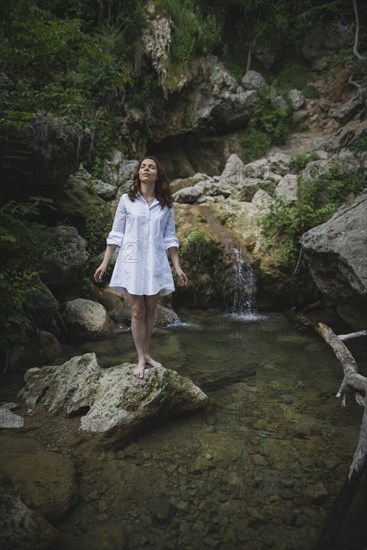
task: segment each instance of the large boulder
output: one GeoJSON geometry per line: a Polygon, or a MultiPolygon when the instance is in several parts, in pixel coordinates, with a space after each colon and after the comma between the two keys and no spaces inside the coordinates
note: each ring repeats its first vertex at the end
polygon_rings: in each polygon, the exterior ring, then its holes
{"type": "MultiPolygon", "coordinates": [[[[102,176],[105,181],[117,187],[127,184],[130,185],[135,171],[138,165],[138,161],[131,159],[124,159],[122,152],[115,149],[112,153],[111,158],[104,161],[103,172],[102,176]]],[[[124,192],[126,192],[125,188],[124,192]]]]}
{"type": "Polygon", "coordinates": [[[86,249],[86,242],[78,233],[76,228],[69,226],[58,226],[52,230],[54,234],[55,250],[43,258],[42,265],[42,279],[53,288],[56,287],[66,287],[78,283],[85,271],[89,255],[86,249]]]}
{"type": "Polygon", "coordinates": [[[323,294],[335,302],[345,302],[353,299],[360,303],[367,301],[367,263],[366,259],[367,241],[367,226],[366,222],[367,192],[357,197],[351,205],[341,207],[329,221],[310,230],[302,236],[301,241],[303,251],[308,261],[313,279],[316,285],[323,294]]]}
{"type": "Polygon", "coordinates": [[[7,147],[6,160],[2,174],[9,194],[13,196],[15,190],[26,197],[35,192],[33,188],[52,188],[57,189],[65,184],[69,175],[78,169],[80,162],[88,156],[92,143],[92,137],[91,132],[76,124],[72,126],[66,120],[48,115],[42,115],[20,128],[5,126],[0,131],[0,135],[6,132],[6,140],[0,140],[7,147]]]}
{"type": "Polygon", "coordinates": [[[0,507],[0,543],[2,550],[45,550],[50,547],[56,538],[58,533],[56,529],[38,512],[30,509],[21,499],[12,482],[4,474],[0,473],[0,488],[1,492],[0,507]]]}
{"type": "Polygon", "coordinates": [[[64,308],[62,312],[62,316],[73,338],[77,339],[84,339],[97,340],[111,335],[113,330],[111,321],[105,308],[99,303],[89,300],[79,298],[65,303],[64,308]]]}
{"type": "Polygon", "coordinates": [[[25,375],[25,385],[19,395],[30,406],[42,403],[51,413],[61,413],[67,416],[81,414],[80,429],[94,435],[106,444],[123,440],[145,427],[176,413],[197,409],[206,405],[207,396],[187,378],[182,377],[175,371],[161,367],[146,369],[144,379],[137,379],[133,374],[133,365],[125,363],[106,369],[101,368],[94,353],[87,353],[82,356],[74,357],[62,365],[30,369],[25,375]]]}
{"type": "Polygon", "coordinates": [[[59,520],[72,507],[76,500],[76,490],[74,465],[71,459],[63,456],[59,453],[47,451],[42,445],[33,439],[19,435],[1,437],[0,455],[1,459],[1,470],[14,484],[23,502],[32,509],[40,513],[53,523],[59,520]]]}

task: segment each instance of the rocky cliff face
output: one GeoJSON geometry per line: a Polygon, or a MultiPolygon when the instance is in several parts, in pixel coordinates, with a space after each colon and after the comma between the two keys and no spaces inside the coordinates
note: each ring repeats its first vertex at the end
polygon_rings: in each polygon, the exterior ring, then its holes
{"type": "Polygon", "coordinates": [[[312,277],[315,283],[323,295],[335,303],[341,313],[354,309],[365,310],[367,303],[367,191],[358,197],[349,205],[341,207],[335,215],[326,223],[316,227],[304,234],[301,240],[302,248],[309,264],[312,277]]]}

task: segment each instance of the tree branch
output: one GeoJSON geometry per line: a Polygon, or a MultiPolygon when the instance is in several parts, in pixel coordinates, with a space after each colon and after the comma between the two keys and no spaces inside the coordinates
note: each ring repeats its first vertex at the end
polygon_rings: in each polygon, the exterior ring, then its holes
{"type": "Polygon", "coordinates": [[[359,22],[359,18],[357,0],[352,0],[353,7],[355,16],[356,28],[355,35],[355,39],[353,48],[353,52],[357,58],[361,60],[366,59],[367,59],[366,57],[361,55],[358,51],[359,35],[359,31],[360,27],[359,22]]]}

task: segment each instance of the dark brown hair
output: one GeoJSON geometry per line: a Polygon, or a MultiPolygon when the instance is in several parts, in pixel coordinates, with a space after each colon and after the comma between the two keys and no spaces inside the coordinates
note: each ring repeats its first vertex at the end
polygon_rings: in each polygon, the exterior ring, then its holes
{"type": "Polygon", "coordinates": [[[133,182],[129,189],[128,194],[130,200],[135,201],[137,194],[141,189],[141,184],[139,176],[139,172],[142,162],[146,159],[152,160],[156,163],[157,169],[157,179],[154,190],[156,199],[158,200],[162,208],[166,206],[170,208],[173,206],[173,200],[167,177],[163,168],[155,157],[150,155],[147,155],[140,161],[136,170],[133,177],[133,182]]]}

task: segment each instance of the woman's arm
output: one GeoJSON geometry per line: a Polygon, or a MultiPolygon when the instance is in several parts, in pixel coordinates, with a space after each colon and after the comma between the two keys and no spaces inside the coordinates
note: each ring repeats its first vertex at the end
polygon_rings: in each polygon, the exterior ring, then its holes
{"type": "Polygon", "coordinates": [[[181,286],[186,286],[188,282],[188,278],[181,268],[179,263],[178,248],[174,246],[169,248],[168,247],[168,251],[174,268],[177,276],[178,276],[179,284],[181,286]]]}
{"type": "Polygon", "coordinates": [[[117,245],[112,244],[108,244],[105,251],[103,260],[99,267],[97,269],[94,275],[94,280],[97,282],[102,282],[103,276],[108,266],[108,264],[113,253],[117,246],[117,245]]]}
{"type": "Polygon", "coordinates": [[[103,261],[97,269],[94,275],[94,280],[97,282],[102,282],[103,276],[108,266],[111,257],[115,249],[121,245],[124,237],[125,228],[126,220],[126,213],[124,205],[124,194],[120,199],[115,215],[113,225],[111,230],[107,238],[107,246],[104,255],[103,261]]]}

